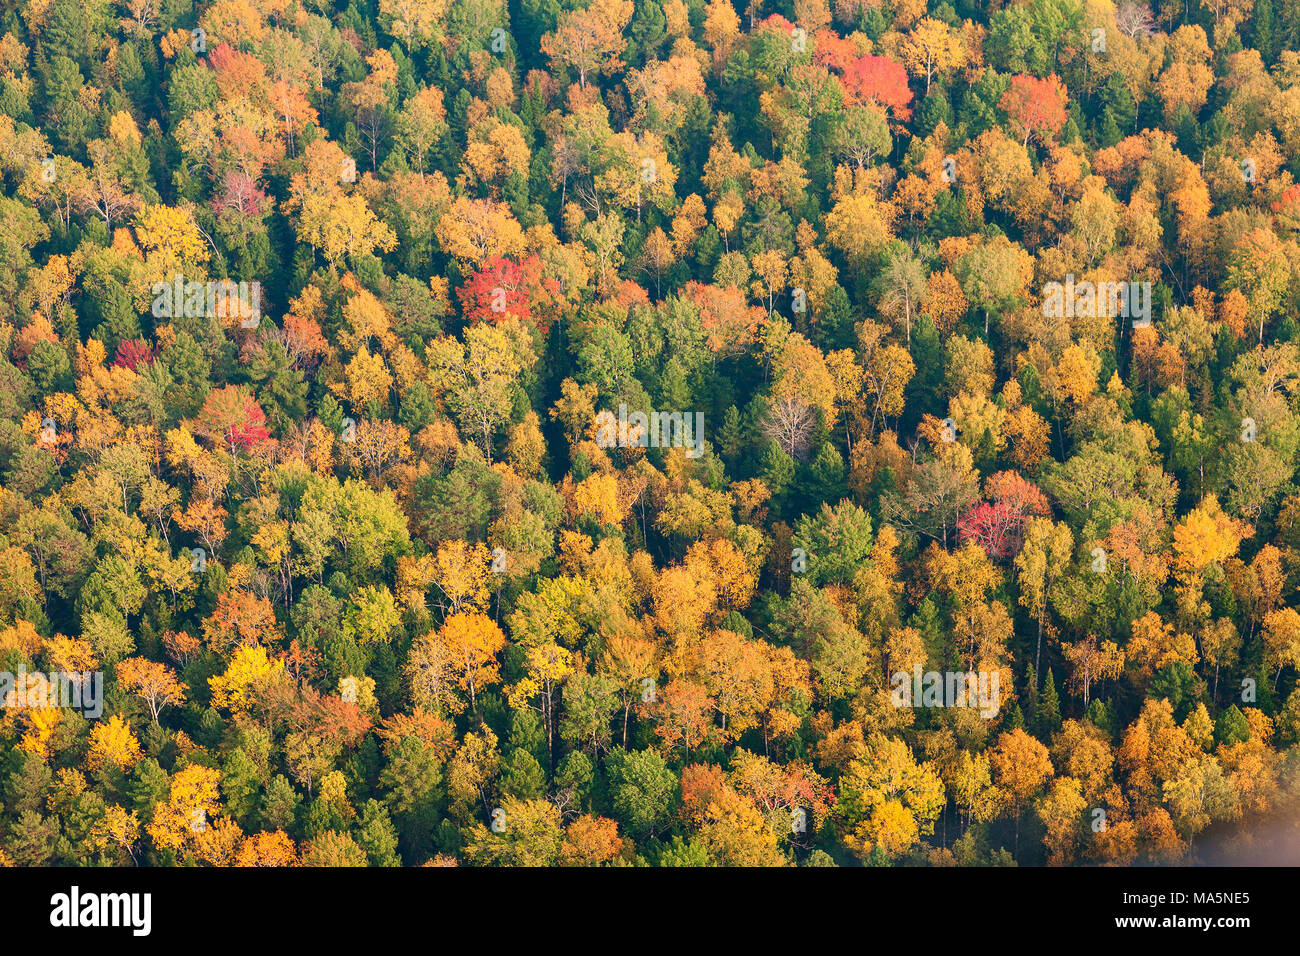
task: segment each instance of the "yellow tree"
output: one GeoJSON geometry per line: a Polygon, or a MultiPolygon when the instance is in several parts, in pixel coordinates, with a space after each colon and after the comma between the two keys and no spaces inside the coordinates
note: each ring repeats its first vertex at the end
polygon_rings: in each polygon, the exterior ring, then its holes
{"type": "Polygon", "coordinates": [[[97,723],[91,731],[91,743],[87,758],[88,765],[93,771],[110,766],[126,771],[135,765],[142,757],[143,753],[137,740],[120,716],[114,714],[106,721],[97,723]]]}
{"type": "Polygon", "coordinates": [[[176,273],[192,277],[208,263],[209,249],[192,215],[188,210],[159,204],[147,207],[140,212],[135,221],[135,234],[145,258],[145,274],[149,283],[160,281],[170,281],[176,273]]]}
{"type": "Polygon", "coordinates": [[[272,832],[261,832],[247,838],[243,842],[235,858],[234,865],[242,867],[289,867],[297,864],[297,853],[293,841],[282,831],[278,829],[272,832]]]}
{"type": "Polygon", "coordinates": [[[596,187],[616,208],[636,210],[639,223],[644,204],[665,207],[675,200],[674,188],[678,171],[669,161],[663,142],[658,135],[647,131],[638,136],[626,131],[608,138],[603,151],[604,166],[595,178],[596,187]]]}
{"type": "Polygon", "coordinates": [[[727,630],[714,631],[704,642],[696,675],[712,699],[721,722],[721,739],[734,741],[757,724],[761,714],[771,702],[775,689],[770,659],[759,644],[727,630]]]}
{"type": "Polygon", "coordinates": [[[500,679],[500,663],[496,657],[506,646],[506,637],[498,625],[490,618],[478,612],[462,612],[449,615],[438,632],[438,638],[446,651],[450,665],[460,687],[469,694],[471,708],[476,708],[476,694],[481,688],[497,683],[500,679]]]}
{"type": "Polygon", "coordinates": [[[722,538],[716,538],[709,541],[698,541],[688,549],[685,564],[696,576],[706,576],[712,579],[720,613],[735,610],[742,610],[749,605],[757,585],[755,571],[739,548],[730,541],[722,538]]]}
{"type": "Polygon", "coordinates": [[[891,230],[895,211],[890,204],[879,201],[873,189],[862,187],[842,196],[825,216],[827,238],[833,247],[841,251],[852,265],[858,268],[864,268],[873,256],[886,246],[893,238],[891,230]]]}
{"type": "Polygon", "coordinates": [[[495,431],[509,420],[513,404],[511,396],[520,374],[536,362],[531,336],[516,319],[500,323],[480,323],[467,328],[464,333],[464,344],[449,336],[431,342],[426,353],[433,381],[464,428],[472,433],[486,458],[491,461],[495,431]]]}
{"type": "Polygon", "coordinates": [[[1233,819],[1240,815],[1240,796],[1225,773],[1218,759],[1210,755],[1201,754],[1187,758],[1162,785],[1163,800],[1173,819],[1189,840],[1212,822],[1233,819]]]}
{"type": "Polygon", "coordinates": [[[462,160],[462,175],[458,181],[459,185],[475,188],[479,183],[486,184],[495,198],[500,197],[502,187],[511,173],[529,168],[530,153],[519,127],[503,122],[494,115],[476,124],[469,132],[468,142],[462,160]]]}
{"type": "Polygon", "coordinates": [[[986,753],[961,750],[949,774],[948,787],[957,806],[965,809],[967,826],[973,821],[986,822],[995,817],[999,801],[999,794],[992,781],[990,760],[986,753]]]}
{"type": "Polygon", "coordinates": [[[790,333],[774,351],[772,395],[774,399],[795,399],[807,406],[822,411],[824,424],[829,428],[835,424],[837,413],[835,405],[836,384],[821,350],[800,333],[790,333]]]}
{"type": "Polygon", "coordinates": [[[347,254],[362,255],[372,253],[377,249],[387,252],[395,248],[397,241],[395,232],[377,217],[361,195],[336,192],[323,195],[307,195],[302,201],[298,233],[300,240],[318,249],[333,269],[347,254]]]}
{"type": "Polygon", "coordinates": [[[106,808],[104,816],[91,827],[90,840],[98,848],[113,846],[126,853],[134,864],[135,858],[135,846],[139,839],[140,831],[140,822],[136,810],[128,811],[118,805],[110,805],[106,808]]]}
{"type": "Polygon", "coordinates": [[[1163,104],[1165,117],[1170,118],[1182,107],[1187,107],[1194,116],[1204,105],[1208,92],[1214,81],[1214,72],[1210,63],[1211,51],[1204,29],[1200,25],[1186,24],[1175,30],[1170,38],[1168,49],[1169,64],[1161,74],[1156,86],[1156,90],[1163,104]]]}
{"type": "Polygon", "coordinates": [[[413,168],[423,181],[428,154],[447,131],[446,112],[442,91],[436,87],[425,87],[407,99],[397,122],[397,138],[408,154],[413,168]]]}
{"type": "Polygon", "coordinates": [[[218,770],[198,764],[190,764],[175,773],[171,779],[168,799],[155,806],[153,817],[146,829],[156,848],[166,851],[178,851],[206,830],[212,817],[219,808],[218,791],[221,774],[218,770]]]}
{"type": "Polygon", "coordinates": [[[632,0],[593,0],[586,9],[566,11],[559,15],[556,29],[541,38],[541,51],[554,61],[577,71],[580,88],[586,89],[590,74],[601,71],[612,73],[622,65],[619,57],[627,45],[622,33],[630,22],[634,8],[632,0]]]}
{"type": "Polygon", "coordinates": [[[1190,618],[1199,619],[1208,615],[1208,607],[1202,599],[1201,592],[1206,569],[1215,565],[1220,565],[1237,552],[1240,543],[1253,529],[1246,523],[1232,518],[1223,513],[1216,498],[1209,495],[1174,528],[1173,535],[1174,558],[1173,569],[1178,584],[1176,588],[1180,611],[1190,618]]]}
{"type": "Polygon", "coordinates": [[[584,813],[569,825],[560,852],[560,863],[566,866],[596,866],[609,864],[623,853],[625,841],[618,836],[617,821],[584,813]]]}
{"type": "Polygon", "coordinates": [[[650,641],[632,634],[615,634],[610,637],[597,664],[597,672],[610,676],[618,687],[623,708],[624,723],[623,732],[623,746],[626,746],[631,711],[633,704],[647,694],[658,674],[658,667],[655,661],[655,645],[650,641]]]}
{"type": "Polygon", "coordinates": [[[1125,658],[1123,652],[1113,641],[1098,642],[1095,636],[1090,635],[1083,640],[1062,646],[1062,652],[1071,669],[1070,686],[1081,695],[1085,709],[1089,706],[1091,685],[1096,681],[1116,678],[1122,672],[1125,658]]]}
{"type": "Polygon", "coordinates": [[[1029,611],[1036,621],[1038,633],[1035,658],[1035,673],[1039,666],[1043,632],[1047,617],[1049,587],[1066,571],[1073,549],[1073,536],[1065,522],[1055,523],[1049,518],[1034,516],[1026,522],[1023,531],[1024,543],[1014,562],[1020,591],[1019,603],[1029,611]]]}
{"type": "Polygon", "coordinates": [[[403,673],[409,686],[412,700],[417,708],[429,708],[439,713],[461,713],[465,705],[459,693],[456,663],[451,652],[438,631],[429,631],[414,640],[403,669],[403,673]]]}
{"type": "Polygon", "coordinates": [[[901,414],[905,404],[905,390],[915,373],[915,364],[907,349],[897,344],[880,345],[863,341],[862,334],[866,329],[867,323],[860,325],[860,345],[867,354],[862,366],[864,391],[872,410],[869,437],[875,437],[877,427],[887,419],[901,414]]]}
{"type": "Polygon", "coordinates": [[[779,850],[776,833],[753,802],[729,787],[724,787],[713,801],[705,808],[699,838],[710,858],[719,866],[769,867],[786,865],[786,860],[779,850]]]}
{"type": "Polygon", "coordinates": [[[548,760],[553,760],[553,752],[555,717],[555,692],[575,669],[574,654],[550,639],[533,639],[526,641],[524,677],[509,688],[508,701],[512,707],[534,706],[541,712],[548,748],[548,760]],[[531,702],[535,699],[539,701],[535,706],[531,702]]]}
{"type": "Polygon", "coordinates": [[[1171,664],[1184,663],[1193,668],[1199,660],[1195,642],[1191,635],[1177,631],[1173,625],[1164,622],[1156,612],[1152,611],[1132,623],[1131,635],[1124,649],[1125,656],[1132,665],[1140,680],[1145,680],[1157,671],[1171,664]]]}
{"type": "Polygon", "coordinates": [[[727,61],[735,44],[740,36],[740,19],[731,0],[709,0],[705,7],[704,30],[704,39],[712,51],[712,64],[714,69],[720,71],[727,61]]]}
{"type": "Polygon", "coordinates": [[[948,269],[931,273],[927,281],[926,312],[931,318],[937,330],[942,334],[947,334],[955,328],[958,322],[969,311],[969,303],[957,278],[948,269]]]}
{"type": "Polygon", "coordinates": [[[524,236],[522,228],[505,204],[483,199],[471,199],[460,197],[453,202],[445,215],[439,219],[435,232],[443,251],[476,270],[491,258],[517,256],[524,248],[524,236]]]}
{"type": "Polygon", "coordinates": [[[1047,863],[1056,866],[1066,865],[1074,861],[1082,847],[1085,831],[1085,814],[1087,803],[1082,795],[1080,782],[1070,777],[1061,777],[1053,781],[1051,788],[1038,802],[1036,809],[1045,829],[1044,842],[1047,849],[1047,863]]]}
{"type": "Polygon", "coordinates": [[[258,645],[242,644],[236,648],[225,674],[210,676],[211,702],[213,707],[229,710],[238,715],[245,715],[251,712],[270,686],[285,679],[283,659],[271,659],[265,648],[258,645]]]}
{"type": "Polygon", "coordinates": [[[116,667],[116,676],[118,681],[128,692],[144,701],[148,707],[153,721],[157,723],[160,712],[166,706],[184,703],[186,688],[166,665],[140,657],[133,657],[122,661],[116,667]]]}
{"type": "Polygon", "coordinates": [[[467,610],[480,612],[486,609],[489,596],[490,555],[486,546],[480,542],[471,545],[462,540],[451,540],[440,543],[434,562],[432,571],[433,579],[449,602],[451,613],[455,614],[467,610]]]}
{"type": "Polygon", "coordinates": [[[419,40],[424,45],[443,38],[442,22],[447,12],[447,0],[380,0],[379,9],[381,20],[385,22],[387,31],[393,36],[401,39],[409,54],[414,41],[419,40]]]}
{"type": "Polygon", "coordinates": [[[901,51],[905,66],[916,76],[925,76],[927,95],[930,90],[932,79],[937,75],[945,73],[964,62],[965,49],[962,37],[941,21],[927,17],[918,22],[902,41],[901,51]]]}
{"type": "Polygon", "coordinates": [[[946,799],[943,784],[937,772],[928,762],[918,762],[904,741],[877,735],[869,741],[861,756],[849,763],[839,782],[839,800],[833,811],[846,844],[857,856],[865,858],[878,848],[891,857],[904,853],[930,833],[946,799]]]}
{"type": "Polygon", "coordinates": [[[1289,664],[1295,668],[1300,668],[1300,615],[1294,608],[1286,607],[1265,614],[1263,630],[1265,654],[1267,662],[1276,668],[1275,679],[1275,689],[1283,667],[1289,664]]]}
{"type": "MultiPolygon", "coordinates": [[[[356,112],[357,121],[363,137],[368,141],[372,170],[376,169],[378,145],[394,92],[398,72],[397,63],[390,52],[380,47],[365,59],[370,71],[362,81],[345,85],[343,92],[356,112]]],[[[427,8],[433,0],[393,0],[393,2],[411,8],[427,8]]]]}
{"type": "Polygon", "coordinates": [[[989,754],[993,777],[1002,794],[1007,806],[1016,813],[1016,847],[1018,851],[1018,836],[1021,812],[1038,794],[1054,773],[1047,748],[1020,728],[1001,734],[989,754]]]}

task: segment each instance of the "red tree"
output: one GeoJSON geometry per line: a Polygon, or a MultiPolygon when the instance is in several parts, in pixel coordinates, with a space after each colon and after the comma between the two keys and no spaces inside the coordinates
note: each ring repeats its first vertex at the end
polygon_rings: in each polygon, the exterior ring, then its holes
{"type": "Polygon", "coordinates": [[[1000,471],[990,476],[985,483],[985,496],[992,501],[1006,505],[1023,517],[1031,515],[1044,516],[1050,514],[1050,504],[1046,496],[1039,487],[1014,471],[1000,471]]]}
{"type": "Polygon", "coordinates": [[[749,306],[743,293],[733,285],[724,288],[691,280],[684,287],[683,294],[699,309],[701,324],[707,335],[706,342],[713,351],[722,354],[730,354],[740,351],[754,340],[761,323],[767,317],[764,309],[749,306]]]}
{"type": "Polygon", "coordinates": [[[1027,144],[1029,137],[1036,134],[1042,139],[1059,131],[1066,122],[1068,95],[1059,77],[1053,74],[1044,80],[1024,74],[1012,77],[1010,85],[999,101],[1001,108],[1007,112],[1015,129],[1023,132],[1023,143],[1027,144]]]}
{"type": "Polygon", "coordinates": [[[144,341],[138,340],[125,340],[119,343],[112,365],[137,370],[140,365],[150,363],[155,359],[155,354],[151,346],[144,341]]]}
{"type": "Polygon", "coordinates": [[[238,449],[247,449],[269,437],[264,412],[253,398],[237,386],[226,386],[210,392],[199,413],[196,423],[196,430],[215,441],[220,441],[234,455],[238,449]]]}
{"type": "Polygon", "coordinates": [[[992,557],[1005,559],[1017,554],[1021,546],[1024,522],[1029,515],[1046,515],[1050,513],[1050,504],[1045,494],[1034,484],[1013,471],[1000,471],[989,477],[985,484],[985,494],[992,502],[982,503],[959,519],[957,529],[960,542],[973,541],[980,546],[992,557]]]}
{"type": "Polygon", "coordinates": [[[265,192],[258,187],[256,181],[246,173],[237,171],[229,171],[224,176],[221,187],[217,192],[212,202],[212,207],[217,214],[235,214],[241,216],[253,216],[262,211],[266,197],[265,192]]]}
{"type": "Polygon", "coordinates": [[[858,57],[858,49],[851,40],[841,37],[832,30],[824,29],[815,33],[813,59],[816,64],[841,73],[845,72],[858,57]]]}
{"type": "Polygon", "coordinates": [[[544,334],[550,322],[535,311],[549,303],[559,292],[558,283],[543,278],[540,259],[534,254],[517,263],[503,257],[492,258],[462,286],[457,290],[466,319],[472,323],[487,319],[498,323],[510,315],[534,323],[544,334]]]}
{"type": "Polygon", "coordinates": [[[957,527],[959,541],[963,544],[972,540],[994,558],[1005,559],[1011,556],[1018,547],[1020,530],[1024,518],[1008,505],[1000,503],[981,503],[958,520],[957,527]]]}
{"type": "Polygon", "coordinates": [[[913,94],[908,86],[906,70],[902,65],[886,57],[868,55],[857,59],[845,70],[842,82],[849,100],[858,103],[873,103],[888,108],[897,119],[905,121],[911,116],[908,106],[913,94]]]}
{"type": "Polygon", "coordinates": [[[257,443],[266,440],[269,436],[269,432],[265,426],[266,419],[264,413],[260,407],[252,398],[248,398],[245,404],[243,420],[234,424],[230,429],[231,441],[240,448],[246,449],[257,443]]]}
{"type": "Polygon", "coordinates": [[[757,25],[756,30],[770,29],[786,35],[790,36],[795,28],[794,24],[780,14],[772,14],[760,21],[757,25]]]}
{"type": "Polygon", "coordinates": [[[266,79],[266,67],[256,56],[236,50],[227,43],[221,42],[205,58],[207,65],[214,71],[219,88],[224,96],[235,94],[253,94],[264,91],[266,79]]]}
{"type": "Polygon", "coordinates": [[[1274,212],[1279,212],[1300,205],[1300,185],[1294,185],[1283,191],[1278,200],[1274,201],[1270,204],[1271,208],[1274,212]]]}

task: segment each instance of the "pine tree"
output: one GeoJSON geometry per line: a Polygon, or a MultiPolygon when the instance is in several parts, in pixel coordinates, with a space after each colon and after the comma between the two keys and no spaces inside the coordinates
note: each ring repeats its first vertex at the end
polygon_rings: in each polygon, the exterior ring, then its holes
{"type": "Polygon", "coordinates": [[[1061,728],[1059,697],[1054,678],[1053,671],[1049,668],[1035,708],[1035,724],[1039,736],[1046,739],[1061,728]]]}
{"type": "Polygon", "coordinates": [[[1270,67],[1276,59],[1277,53],[1275,46],[1276,35],[1274,9],[1272,0],[1257,0],[1253,8],[1251,19],[1251,36],[1250,45],[1258,51],[1264,64],[1270,67]]]}
{"type": "Polygon", "coordinates": [[[823,502],[834,504],[840,500],[847,494],[846,471],[842,457],[831,442],[825,442],[820,447],[816,455],[807,467],[800,469],[800,479],[797,483],[799,496],[808,502],[812,508],[816,508],[823,502]]]}
{"type": "Polygon", "coordinates": [[[1089,705],[1087,712],[1087,719],[1113,739],[1115,735],[1115,725],[1113,711],[1105,702],[1098,698],[1094,698],[1089,705]]]}
{"type": "Polygon", "coordinates": [[[718,449],[729,469],[733,469],[741,451],[742,433],[739,409],[733,404],[726,409],[723,418],[723,422],[718,437],[718,449]]]}
{"type": "Polygon", "coordinates": [[[876,845],[870,854],[864,861],[864,866],[875,867],[888,867],[892,865],[889,857],[881,845],[876,845]]]}
{"type": "Polygon", "coordinates": [[[784,494],[793,481],[795,470],[795,461],[773,439],[762,457],[761,476],[771,491],[771,506],[774,512],[779,511],[784,502],[784,494]]]}
{"type": "Polygon", "coordinates": [[[1273,684],[1262,661],[1255,679],[1255,689],[1257,696],[1256,706],[1266,713],[1272,714],[1276,707],[1276,702],[1273,689],[1273,684]]]}
{"type": "Polygon", "coordinates": [[[1024,729],[1025,725],[1024,715],[1019,704],[1015,704],[1008,716],[1004,730],[1009,732],[1020,729],[1024,729]]]}
{"type": "Polygon", "coordinates": [[[1023,699],[1029,712],[1029,719],[1031,723],[1035,722],[1039,692],[1037,670],[1029,667],[1027,677],[1025,691],[1023,699]]]}
{"type": "Polygon", "coordinates": [[[372,866],[385,867],[400,866],[402,862],[397,852],[398,842],[397,832],[386,809],[377,801],[372,799],[367,803],[363,812],[359,831],[356,835],[357,841],[366,852],[372,866]]]}

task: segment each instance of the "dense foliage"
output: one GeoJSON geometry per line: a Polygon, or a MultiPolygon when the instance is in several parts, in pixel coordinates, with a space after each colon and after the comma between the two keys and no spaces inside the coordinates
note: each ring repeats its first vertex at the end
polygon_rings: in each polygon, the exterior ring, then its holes
{"type": "Polygon", "coordinates": [[[0,671],[20,675],[0,716],[0,862],[30,864],[665,865],[1116,863],[1196,860],[1210,831],[1241,841],[1300,807],[1300,484],[1300,184],[1300,5],[1280,0],[940,0],[510,0],[24,0],[0,15],[0,671]],[[970,672],[998,682],[995,706],[899,706],[895,674],[970,672]],[[20,704],[53,673],[103,673],[103,714],[20,704]],[[680,415],[665,442],[638,443],[637,414],[680,415]]]}

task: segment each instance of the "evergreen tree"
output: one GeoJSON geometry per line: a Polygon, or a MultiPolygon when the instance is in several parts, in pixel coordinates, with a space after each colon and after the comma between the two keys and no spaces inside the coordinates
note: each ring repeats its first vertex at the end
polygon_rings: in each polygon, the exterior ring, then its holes
{"type": "Polygon", "coordinates": [[[1039,695],[1035,711],[1035,724],[1038,735],[1045,740],[1060,729],[1061,725],[1060,703],[1052,669],[1049,668],[1039,695]]]}

